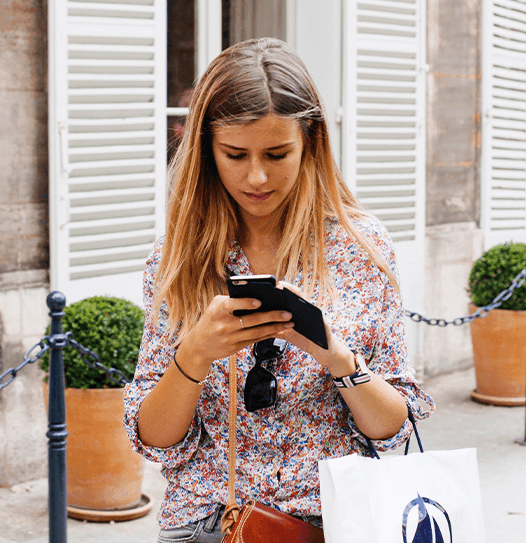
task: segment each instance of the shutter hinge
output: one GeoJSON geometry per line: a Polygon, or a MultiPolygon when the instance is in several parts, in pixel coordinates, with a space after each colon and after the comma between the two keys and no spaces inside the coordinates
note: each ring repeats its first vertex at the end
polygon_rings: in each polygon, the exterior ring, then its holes
{"type": "Polygon", "coordinates": [[[343,118],[344,110],[342,106],[338,106],[335,119],[337,125],[341,126],[343,121],[343,118]]]}

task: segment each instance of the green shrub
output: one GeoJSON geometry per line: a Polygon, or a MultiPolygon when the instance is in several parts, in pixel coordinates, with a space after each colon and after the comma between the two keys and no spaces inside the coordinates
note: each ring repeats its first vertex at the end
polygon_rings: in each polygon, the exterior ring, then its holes
{"type": "MultiPolygon", "coordinates": [[[[64,309],[65,314],[62,321],[64,332],[72,332],[75,341],[96,353],[104,366],[122,371],[127,378],[131,380],[135,371],[144,324],[144,311],[132,303],[122,299],[111,297],[92,297],[72,304],[64,309]]],[[[118,388],[122,385],[110,382],[103,370],[94,370],[84,363],[77,351],[72,347],[66,347],[63,351],[65,374],[65,384],[67,388],[118,388]]],[[[39,365],[45,372],[49,371],[49,350],[43,357],[39,365]]],[[[46,334],[50,332],[49,325],[46,334]]]]}
{"type": "MultiPolygon", "coordinates": [[[[488,304],[502,291],[509,287],[514,279],[526,266],[526,243],[508,243],[503,245],[498,245],[485,252],[473,265],[469,278],[469,291],[473,304],[480,307],[488,304]]],[[[503,303],[498,309],[526,310],[526,282],[521,288],[515,289],[510,299],[503,303]]]]}

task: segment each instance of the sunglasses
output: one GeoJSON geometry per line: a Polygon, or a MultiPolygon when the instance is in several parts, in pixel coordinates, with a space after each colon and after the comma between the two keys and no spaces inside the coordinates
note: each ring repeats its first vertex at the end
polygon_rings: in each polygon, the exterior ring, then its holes
{"type": "Polygon", "coordinates": [[[276,377],[268,370],[261,366],[264,361],[276,360],[282,357],[288,346],[288,342],[284,340],[276,338],[270,338],[265,340],[257,342],[253,345],[253,355],[255,359],[255,365],[248,373],[245,385],[244,394],[244,401],[247,412],[253,412],[265,408],[272,407],[277,401],[278,386],[276,377]]]}

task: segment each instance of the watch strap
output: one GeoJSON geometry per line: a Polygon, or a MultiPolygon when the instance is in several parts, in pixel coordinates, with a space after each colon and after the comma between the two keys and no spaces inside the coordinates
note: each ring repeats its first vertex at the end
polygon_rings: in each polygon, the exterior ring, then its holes
{"type": "Polygon", "coordinates": [[[355,359],[358,369],[354,374],[346,376],[335,378],[333,376],[333,381],[337,388],[352,388],[361,384],[366,383],[370,381],[371,377],[367,370],[364,357],[359,354],[355,354],[355,359]]]}

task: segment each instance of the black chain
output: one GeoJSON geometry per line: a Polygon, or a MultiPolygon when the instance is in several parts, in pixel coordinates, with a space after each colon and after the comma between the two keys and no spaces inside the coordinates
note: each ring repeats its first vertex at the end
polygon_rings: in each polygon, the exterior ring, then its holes
{"type": "Polygon", "coordinates": [[[417,313],[406,310],[405,314],[411,318],[415,322],[424,322],[429,325],[443,327],[452,324],[456,326],[471,322],[475,319],[485,317],[489,312],[489,311],[498,307],[512,296],[514,290],[521,287],[526,280],[526,269],[523,269],[513,280],[510,286],[497,295],[490,304],[480,308],[470,316],[460,317],[450,321],[446,321],[445,319],[428,319],[417,313]]]}
{"type": "Polygon", "coordinates": [[[83,346],[74,340],[73,333],[68,331],[66,334],[67,344],[77,350],[77,351],[86,365],[93,369],[103,370],[107,375],[108,379],[114,383],[124,385],[131,382],[121,371],[114,368],[108,368],[101,363],[98,355],[93,351],[83,346]],[[93,363],[90,363],[86,357],[91,358],[93,363]]]}
{"type": "Polygon", "coordinates": [[[65,334],[61,334],[52,338],[49,336],[45,336],[24,355],[23,362],[15,368],[10,368],[0,376],[0,390],[10,384],[15,378],[18,372],[27,365],[35,362],[43,356],[45,352],[51,348],[53,342],[58,346],[63,347],[72,347],[77,350],[85,364],[91,368],[104,371],[110,381],[117,384],[124,385],[131,382],[121,371],[114,368],[107,368],[101,363],[98,355],[93,351],[83,346],[74,340],[73,332],[68,332],[65,334]],[[31,358],[31,354],[39,345],[41,349],[36,355],[31,358]],[[2,382],[5,378],[9,378],[6,382],[2,382]],[[87,356],[93,361],[88,362],[87,356]]]}
{"type": "Polygon", "coordinates": [[[49,336],[45,336],[45,337],[41,339],[39,343],[35,344],[30,350],[26,352],[23,358],[23,362],[17,367],[8,369],[7,371],[0,375],[0,390],[10,384],[16,377],[18,372],[28,364],[32,364],[42,357],[47,350],[51,347],[46,343],[49,339],[49,336]],[[38,347],[41,349],[35,356],[31,357],[31,353],[38,347]],[[8,377],[8,380],[4,382],[1,381],[8,377]]]}

